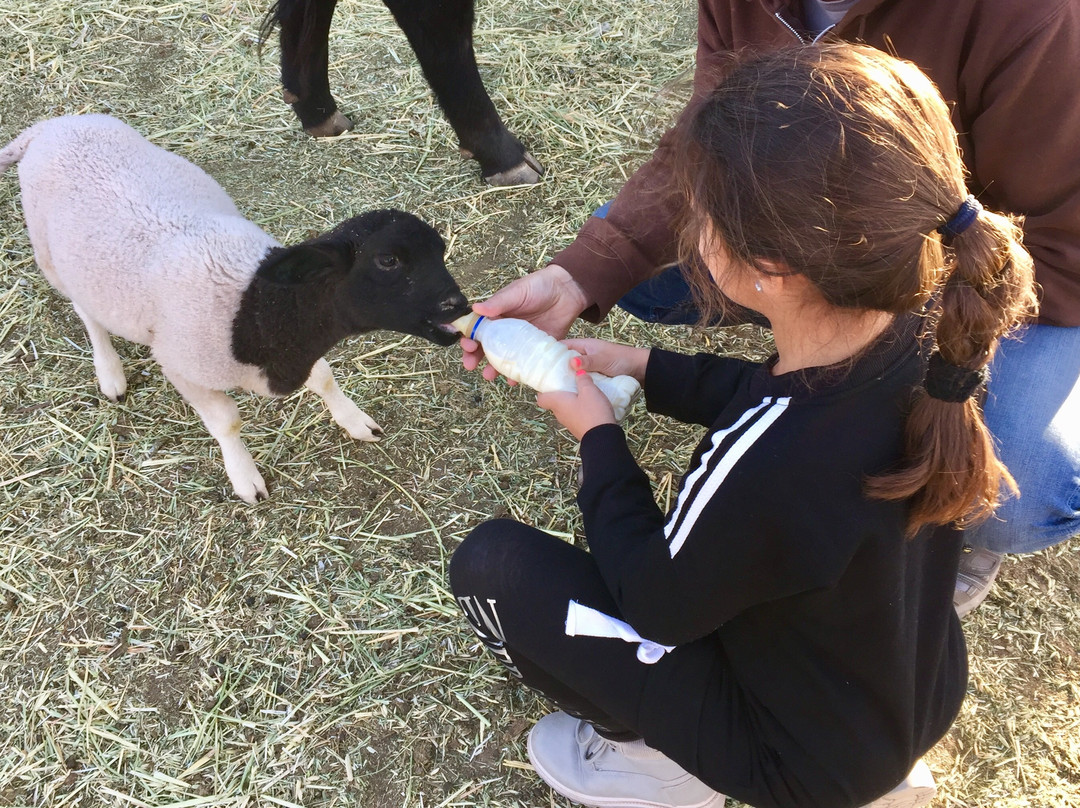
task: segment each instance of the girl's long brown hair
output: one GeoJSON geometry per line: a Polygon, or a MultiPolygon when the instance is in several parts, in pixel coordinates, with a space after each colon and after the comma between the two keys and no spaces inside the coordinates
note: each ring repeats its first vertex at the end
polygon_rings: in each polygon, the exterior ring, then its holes
{"type": "MultiPolygon", "coordinates": [[[[696,250],[703,231],[740,263],[760,269],[779,265],[806,276],[832,306],[894,313],[925,312],[926,336],[947,363],[976,371],[990,363],[999,339],[1036,312],[1032,259],[1022,246],[1019,219],[982,210],[971,227],[945,245],[937,229],[956,213],[968,195],[964,168],[946,104],[929,79],[914,66],[867,47],[844,44],[820,44],[734,58],[717,89],[690,108],[680,123],[677,169],[686,201],[680,228],[681,255],[703,314],[711,316],[725,303],[696,250]]],[[[976,397],[956,404],[933,399],[921,388],[915,394],[905,426],[906,450],[901,466],[865,481],[871,498],[909,501],[909,535],[929,524],[965,523],[992,515],[1005,485],[1015,491],[1015,483],[997,456],[976,397]]]]}

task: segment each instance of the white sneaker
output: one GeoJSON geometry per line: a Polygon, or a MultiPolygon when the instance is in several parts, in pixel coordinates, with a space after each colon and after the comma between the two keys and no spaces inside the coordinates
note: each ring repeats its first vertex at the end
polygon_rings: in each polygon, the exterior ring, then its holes
{"type": "Polygon", "coordinates": [[[1000,570],[1003,555],[990,550],[965,546],[961,555],[953,601],[956,614],[962,618],[980,604],[987,596],[1000,570]]]}
{"type": "Polygon", "coordinates": [[[915,765],[905,780],[887,794],[861,808],[921,808],[930,804],[936,794],[936,787],[932,774],[921,758],[915,765]]]}
{"type": "Polygon", "coordinates": [[[589,723],[557,711],[542,718],[533,728],[528,738],[528,756],[538,775],[559,794],[581,804],[595,808],[724,808],[725,798],[643,741],[613,742],[598,735],[589,723]]]}

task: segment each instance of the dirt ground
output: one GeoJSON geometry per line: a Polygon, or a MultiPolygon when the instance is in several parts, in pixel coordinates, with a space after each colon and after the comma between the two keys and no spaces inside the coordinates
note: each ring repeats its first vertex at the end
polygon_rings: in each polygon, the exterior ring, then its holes
{"type": "MultiPolygon", "coordinates": [[[[240,395],[245,439],[271,488],[271,499],[252,508],[233,498],[214,442],[140,346],[117,341],[131,388],[124,404],[112,405],[97,391],[86,335],[77,317],[37,272],[23,226],[15,173],[0,176],[0,806],[346,806],[408,808],[564,806],[531,772],[523,749],[526,731],[548,707],[508,679],[466,630],[444,581],[448,556],[473,525],[492,516],[511,515],[574,540],[582,527],[575,507],[576,445],[523,392],[462,371],[458,352],[386,332],[346,341],[328,356],[345,391],[388,431],[377,445],[349,441],[310,394],[272,400],[240,395]]],[[[693,61],[694,4],[483,0],[478,10],[477,49],[485,79],[505,120],[549,171],[538,187],[490,190],[460,155],[403,38],[379,2],[355,0],[338,8],[332,36],[332,82],[355,131],[330,142],[307,139],[280,98],[274,43],[255,53],[261,2],[13,1],[0,24],[0,143],[43,117],[92,111],[112,113],[214,175],[246,215],[287,244],[367,208],[392,206],[414,211],[437,226],[448,243],[447,261],[467,295],[478,300],[548,259],[640,163],[679,108],[693,61]]],[[[969,696],[953,731],[927,756],[940,788],[935,806],[1080,807],[1080,562],[1075,541],[1033,556],[1009,559],[989,601],[965,621],[972,666],[969,696]]],[[[763,356],[769,335],[750,327],[713,333],[642,325],[618,314],[581,332],[637,343],[763,356]]],[[[670,497],[696,437],[637,406],[626,423],[630,441],[663,501],[670,497]]]]}

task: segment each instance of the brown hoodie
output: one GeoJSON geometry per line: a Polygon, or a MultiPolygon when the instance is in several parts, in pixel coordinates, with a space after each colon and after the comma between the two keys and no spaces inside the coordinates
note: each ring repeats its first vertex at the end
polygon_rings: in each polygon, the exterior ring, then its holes
{"type": "MultiPolygon", "coordinates": [[[[973,193],[990,209],[1025,215],[1025,243],[1035,259],[1037,279],[1042,288],[1040,322],[1060,326],[1080,326],[1080,98],[1080,0],[930,0],[860,0],[825,37],[869,44],[917,64],[936,84],[951,106],[973,193]]],[[[551,260],[567,269],[593,304],[581,315],[596,322],[627,290],[676,260],[672,221],[670,131],[660,142],[652,158],[637,171],[617,195],[605,219],[589,218],[574,242],[551,260]]],[[[724,53],[747,47],[772,48],[810,39],[802,28],[799,0],[700,0],[695,98],[709,91],[724,53]]]]}

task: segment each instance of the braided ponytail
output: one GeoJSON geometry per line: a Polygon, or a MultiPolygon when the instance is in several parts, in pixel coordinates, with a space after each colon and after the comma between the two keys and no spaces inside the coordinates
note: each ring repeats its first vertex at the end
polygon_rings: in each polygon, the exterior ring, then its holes
{"type": "Polygon", "coordinates": [[[923,259],[941,267],[938,256],[944,257],[944,280],[930,312],[934,348],[925,386],[917,391],[905,427],[906,458],[902,468],[867,480],[867,492],[871,497],[888,500],[910,500],[908,534],[927,524],[968,524],[992,516],[1004,488],[1017,495],[1016,483],[995,453],[993,441],[983,419],[977,393],[1000,339],[1036,312],[1032,259],[1021,245],[1022,232],[1017,220],[978,208],[968,225],[958,232],[949,229],[949,221],[939,229],[942,239],[927,239],[934,248],[923,252],[923,259]]]}

